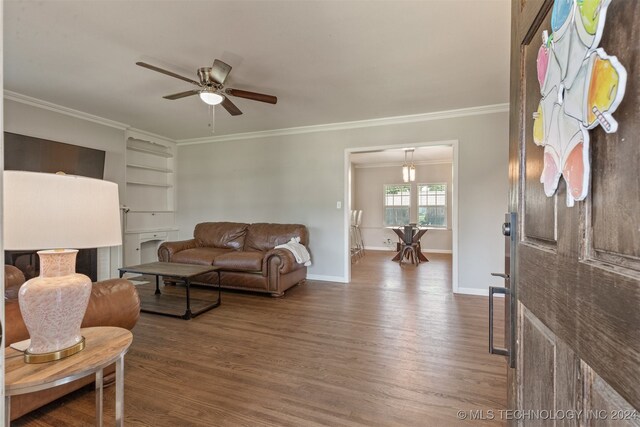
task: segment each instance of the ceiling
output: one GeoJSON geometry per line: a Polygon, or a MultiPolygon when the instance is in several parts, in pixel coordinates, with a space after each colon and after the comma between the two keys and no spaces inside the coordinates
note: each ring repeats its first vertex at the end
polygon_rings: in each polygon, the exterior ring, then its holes
{"type": "Polygon", "coordinates": [[[336,1],[180,1],[18,1],[4,1],[4,88],[15,92],[116,121],[178,140],[210,136],[210,112],[197,96],[169,102],[161,96],[191,89],[190,84],[134,65],[141,60],[197,80],[196,69],[220,59],[234,67],[225,86],[276,95],[279,100],[277,106],[236,98],[231,99],[245,114],[232,118],[222,107],[216,107],[215,134],[220,135],[399,116],[508,102],[510,19],[510,0],[336,1]]]}
{"type": "Polygon", "coordinates": [[[417,164],[445,162],[453,162],[453,147],[449,145],[435,145],[437,146],[415,147],[406,147],[399,149],[393,149],[364,152],[358,152],[350,154],[350,161],[357,167],[377,165],[402,165],[405,160],[405,149],[414,148],[413,157],[409,151],[407,154],[407,161],[414,160],[412,161],[417,164]]]}

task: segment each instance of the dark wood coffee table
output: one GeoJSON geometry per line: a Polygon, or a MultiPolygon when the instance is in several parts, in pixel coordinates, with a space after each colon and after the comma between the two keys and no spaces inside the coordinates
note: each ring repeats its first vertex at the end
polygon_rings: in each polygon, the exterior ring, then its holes
{"type": "Polygon", "coordinates": [[[147,298],[141,298],[141,311],[148,313],[159,314],[188,320],[221,305],[220,276],[220,271],[219,267],[166,262],[154,262],[127,267],[119,268],[120,278],[126,273],[132,273],[155,276],[156,280],[156,287],[153,299],[147,298]],[[210,272],[217,272],[218,276],[218,296],[216,301],[211,302],[195,311],[191,311],[191,298],[190,294],[191,280],[193,277],[210,272]],[[159,310],[154,307],[171,305],[182,302],[183,298],[170,295],[162,294],[159,287],[160,276],[179,280],[184,283],[186,291],[186,312],[182,315],[159,310]]]}

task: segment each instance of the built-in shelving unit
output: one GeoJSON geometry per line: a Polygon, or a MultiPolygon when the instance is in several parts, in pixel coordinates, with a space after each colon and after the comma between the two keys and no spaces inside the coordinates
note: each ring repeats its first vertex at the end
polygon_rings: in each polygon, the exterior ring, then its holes
{"type": "Polygon", "coordinates": [[[145,135],[135,134],[129,134],[127,140],[126,163],[127,167],[126,178],[126,204],[129,210],[125,215],[124,258],[125,265],[130,265],[157,260],[156,252],[159,245],[169,238],[169,234],[176,231],[175,224],[174,155],[175,145],[167,141],[145,135]]]}

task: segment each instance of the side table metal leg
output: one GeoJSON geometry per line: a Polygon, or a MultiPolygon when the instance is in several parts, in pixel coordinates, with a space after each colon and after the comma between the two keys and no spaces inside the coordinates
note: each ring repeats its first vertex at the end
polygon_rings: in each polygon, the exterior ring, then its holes
{"type": "Polygon", "coordinates": [[[96,372],[95,388],[96,406],[96,426],[102,427],[103,423],[103,370],[101,369],[96,372]]]}
{"type": "Polygon", "coordinates": [[[115,415],[116,419],[116,427],[123,427],[124,423],[123,410],[124,412],[124,355],[121,355],[116,361],[116,376],[115,383],[116,389],[116,411],[115,415]]]}
{"type": "Polygon", "coordinates": [[[10,413],[11,401],[11,397],[7,395],[5,395],[5,426],[8,427],[10,426],[10,413]]]}

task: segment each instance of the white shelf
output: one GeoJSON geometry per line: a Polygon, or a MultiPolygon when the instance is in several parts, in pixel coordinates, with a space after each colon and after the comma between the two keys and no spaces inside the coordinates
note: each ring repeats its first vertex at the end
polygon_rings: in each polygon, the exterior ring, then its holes
{"type": "Polygon", "coordinates": [[[150,183],[146,182],[128,181],[127,182],[128,185],[134,185],[147,186],[158,187],[169,188],[173,187],[172,185],[168,184],[150,183]]]}
{"type": "Polygon", "coordinates": [[[173,213],[176,211],[172,210],[133,210],[133,209],[128,212],[130,213],[173,213]]]}
{"type": "Polygon", "coordinates": [[[135,151],[143,153],[155,155],[161,157],[168,158],[172,158],[173,156],[171,153],[158,151],[157,150],[149,149],[144,148],[131,145],[128,145],[127,148],[128,150],[135,151]]]}
{"type": "Polygon", "coordinates": [[[125,234],[142,234],[146,233],[163,232],[178,231],[178,229],[176,228],[156,228],[154,229],[149,229],[131,230],[127,230],[126,229],[125,234]]]}
{"type": "Polygon", "coordinates": [[[166,168],[149,166],[137,164],[127,164],[127,167],[131,167],[132,168],[148,170],[166,173],[173,173],[173,170],[166,168]]]}

